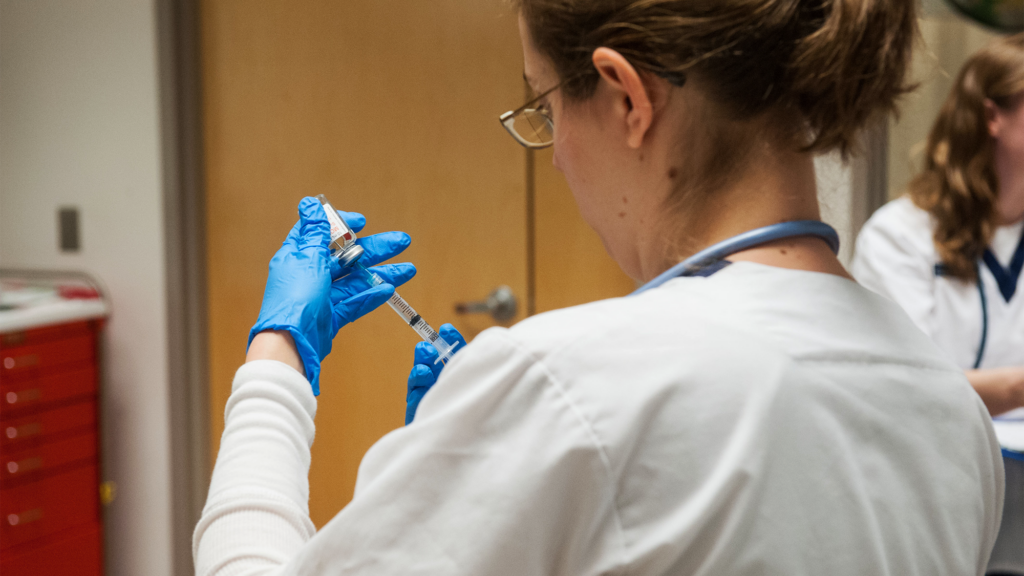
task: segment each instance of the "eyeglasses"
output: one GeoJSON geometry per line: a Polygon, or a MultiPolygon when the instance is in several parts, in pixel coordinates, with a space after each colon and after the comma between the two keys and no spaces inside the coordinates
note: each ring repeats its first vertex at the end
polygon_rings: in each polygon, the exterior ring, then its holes
{"type": "MultiPolygon", "coordinates": [[[[554,125],[550,110],[547,106],[535,107],[536,103],[565,84],[593,71],[591,70],[574,75],[560,82],[552,88],[537,96],[515,110],[507,112],[499,116],[499,121],[515,140],[525,147],[532,149],[539,149],[551,146],[554,138],[553,133],[554,125]]],[[[686,75],[682,72],[655,72],[674,86],[681,87],[686,83],[686,75]]]]}
{"type": "Polygon", "coordinates": [[[499,117],[499,121],[515,140],[525,147],[532,149],[540,149],[553,145],[553,121],[550,110],[545,106],[537,107],[536,103],[562,86],[566,81],[562,81],[552,88],[534,98],[517,109],[503,114],[499,117]]]}

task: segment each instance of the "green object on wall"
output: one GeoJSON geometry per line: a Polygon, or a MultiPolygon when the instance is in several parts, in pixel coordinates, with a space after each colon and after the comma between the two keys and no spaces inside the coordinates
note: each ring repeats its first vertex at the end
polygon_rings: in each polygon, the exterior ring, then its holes
{"type": "Polygon", "coordinates": [[[948,2],[964,15],[982,24],[1004,32],[1013,33],[1024,31],[1024,0],[948,0],[948,2]]]}

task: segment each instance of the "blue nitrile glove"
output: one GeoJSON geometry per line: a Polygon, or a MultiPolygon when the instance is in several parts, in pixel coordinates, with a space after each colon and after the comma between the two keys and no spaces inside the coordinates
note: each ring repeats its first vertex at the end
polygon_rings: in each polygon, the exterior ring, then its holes
{"type": "MultiPolygon", "coordinates": [[[[299,204],[300,218],[270,263],[270,268],[260,315],[249,336],[249,344],[259,332],[270,330],[286,330],[292,337],[315,395],[319,394],[320,363],[330,351],[333,338],[341,326],[355,320],[384,303],[394,292],[394,286],[404,283],[416,273],[412,264],[397,264],[373,268],[387,283],[373,288],[359,275],[350,275],[329,256],[330,231],[322,205],[314,199],[306,197],[299,204]]],[[[389,232],[357,240],[366,251],[362,261],[368,265],[388,259],[402,252],[411,243],[408,235],[398,232],[389,232]]],[[[356,232],[366,224],[362,215],[340,213],[356,232]]]]}
{"type": "MultiPolygon", "coordinates": [[[[415,346],[414,357],[414,366],[410,374],[408,381],[406,416],[405,422],[406,426],[413,421],[419,404],[425,394],[435,383],[444,367],[443,363],[434,363],[438,356],[436,349],[430,344],[426,342],[420,342],[415,346]]],[[[450,324],[445,324],[440,327],[439,334],[446,342],[454,345],[453,355],[462,349],[466,344],[464,337],[450,324]]]]}

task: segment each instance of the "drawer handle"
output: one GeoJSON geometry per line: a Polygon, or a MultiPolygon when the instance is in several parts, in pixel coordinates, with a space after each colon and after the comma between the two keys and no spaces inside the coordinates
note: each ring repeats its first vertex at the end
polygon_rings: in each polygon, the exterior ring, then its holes
{"type": "Polygon", "coordinates": [[[42,467],[43,462],[41,457],[33,457],[17,461],[9,461],[6,465],[7,469],[10,474],[25,473],[42,467]]]}
{"type": "Polygon", "coordinates": [[[42,396],[40,388],[33,388],[31,389],[27,389],[15,392],[14,391],[8,392],[5,396],[6,402],[12,405],[20,402],[24,403],[39,400],[42,396]]]}
{"type": "Polygon", "coordinates": [[[35,422],[16,427],[10,426],[6,428],[6,436],[10,439],[29,437],[38,434],[42,431],[41,423],[35,422]]]}
{"type": "Polygon", "coordinates": [[[38,355],[33,354],[16,357],[10,356],[4,358],[3,363],[4,368],[10,370],[16,368],[20,368],[37,365],[39,363],[39,359],[38,355]]]}
{"type": "Polygon", "coordinates": [[[110,505],[115,499],[117,495],[117,484],[113,481],[105,481],[100,484],[99,489],[101,503],[105,506],[110,505]]]}
{"type": "Polygon", "coordinates": [[[7,333],[0,336],[0,341],[3,345],[12,347],[24,344],[27,339],[25,332],[10,332],[12,333],[7,333]]]}
{"type": "Polygon", "coordinates": [[[39,520],[42,516],[42,511],[40,508],[36,508],[23,512],[15,514],[8,514],[7,521],[10,526],[15,526],[22,525],[39,520]]]}

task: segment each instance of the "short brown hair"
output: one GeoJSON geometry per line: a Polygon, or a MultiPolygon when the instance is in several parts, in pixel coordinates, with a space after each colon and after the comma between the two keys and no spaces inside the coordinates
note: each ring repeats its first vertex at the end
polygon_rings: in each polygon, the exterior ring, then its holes
{"type": "Polygon", "coordinates": [[[894,109],[896,97],[910,89],[904,79],[916,27],[916,0],[516,0],[538,50],[551,59],[560,78],[575,79],[562,88],[567,99],[589,98],[597,84],[597,74],[587,74],[594,49],[604,46],[618,51],[639,69],[678,81],[689,74],[699,74],[711,91],[710,98],[725,105],[731,117],[741,119],[776,110],[804,124],[802,150],[825,151],[838,148],[845,154],[853,148],[857,131],[874,115],[894,109]]]}
{"type": "Polygon", "coordinates": [[[988,130],[984,101],[989,100],[1005,110],[1024,92],[1024,33],[994,41],[971,57],[962,68],[933,126],[928,139],[924,170],[909,184],[909,194],[915,205],[929,212],[935,221],[934,240],[937,251],[949,275],[966,280],[973,280],[976,274],[975,263],[989,244],[996,224],[996,206],[999,190],[993,163],[993,141],[988,130]]]}

